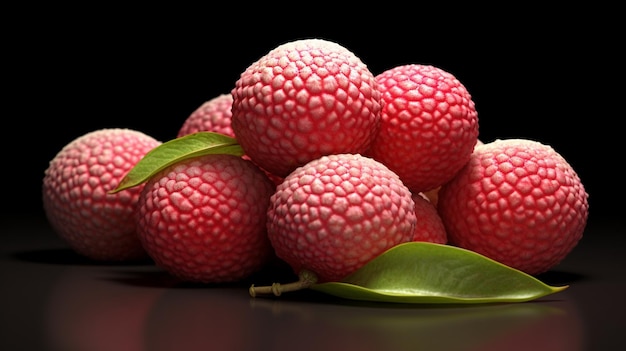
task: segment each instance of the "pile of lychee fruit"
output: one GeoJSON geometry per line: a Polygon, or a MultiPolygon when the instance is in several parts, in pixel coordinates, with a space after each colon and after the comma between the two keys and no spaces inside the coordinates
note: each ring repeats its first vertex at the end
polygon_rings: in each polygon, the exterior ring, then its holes
{"type": "Polygon", "coordinates": [[[355,53],[335,42],[322,39],[298,39],[275,47],[243,71],[230,92],[204,102],[182,124],[176,138],[209,132],[235,137],[245,155],[213,154],[185,158],[160,170],[144,183],[118,192],[113,192],[124,177],[148,152],[166,145],[141,132],[127,129],[99,129],[81,136],[64,147],[50,162],[43,179],[43,205],[50,224],[75,252],[94,260],[111,261],[152,260],[155,264],[183,281],[206,283],[240,282],[278,260],[289,265],[295,274],[305,270],[314,273],[316,282],[339,281],[388,249],[405,242],[422,241],[466,248],[533,276],[545,272],[561,262],[581,240],[588,217],[588,196],[576,172],[554,148],[535,140],[517,139],[479,140],[478,114],[470,93],[454,75],[432,65],[404,64],[374,75],[355,53]]]}

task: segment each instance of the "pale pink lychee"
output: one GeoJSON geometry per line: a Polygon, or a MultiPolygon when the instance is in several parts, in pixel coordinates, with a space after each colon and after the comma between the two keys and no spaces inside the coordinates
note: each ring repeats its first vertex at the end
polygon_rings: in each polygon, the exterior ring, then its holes
{"type": "Polygon", "coordinates": [[[50,162],[43,179],[43,204],[47,219],[57,234],[69,244],[77,253],[95,260],[103,260],[118,261],[147,258],[135,231],[135,218],[136,205],[142,185],[111,194],[125,175],[151,150],[161,143],[157,140],[139,131],[128,129],[100,129],[83,135],[66,145],[50,162]]]}
{"type": "Polygon", "coordinates": [[[304,270],[313,272],[320,281],[338,281],[359,268],[378,255],[396,245],[413,240],[416,221],[414,203],[408,189],[395,174],[380,162],[357,154],[333,154],[314,160],[296,169],[285,178],[271,198],[268,214],[268,234],[277,256],[289,264],[297,275],[304,270]]]}
{"type": "Polygon", "coordinates": [[[231,110],[233,98],[231,94],[221,94],[204,102],[191,113],[185,120],[178,132],[177,136],[180,137],[190,134],[202,131],[209,131],[218,133],[233,137],[235,136],[231,126],[231,120],[232,114],[231,110]]]}
{"type": "Polygon", "coordinates": [[[368,148],[378,128],[381,108],[380,93],[374,76],[363,62],[351,51],[335,42],[319,39],[302,39],[279,45],[248,67],[240,76],[231,92],[233,96],[232,117],[232,127],[239,142],[247,155],[262,168],[280,177],[284,177],[299,166],[325,155],[344,153],[362,153],[368,148]]]}

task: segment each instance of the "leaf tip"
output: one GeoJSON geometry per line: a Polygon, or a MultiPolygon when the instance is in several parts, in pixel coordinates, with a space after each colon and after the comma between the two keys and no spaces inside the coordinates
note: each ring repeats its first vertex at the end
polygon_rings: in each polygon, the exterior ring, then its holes
{"type": "Polygon", "coordinates": [[[131,183],[127,176],[123,178],[122,179],[117,186],[113,189],[108,191],[108,194],[115,194],[119,192],[134,186],[136,185],[131,184],[131,183]]]}

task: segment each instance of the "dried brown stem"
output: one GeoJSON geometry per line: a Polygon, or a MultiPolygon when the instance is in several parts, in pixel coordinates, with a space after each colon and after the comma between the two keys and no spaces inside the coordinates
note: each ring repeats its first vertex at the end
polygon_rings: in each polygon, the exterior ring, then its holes
{"type": "Polygon", "coordinates": [[[249,293],[251,297],[255,297],[258,295],[268,295],[272,294],[279,297],[282,293],[295,291],[309,288],[311,286],[317,282],[317,276],[312,272],[307,270],[303,270],[299,273],[299,277],[298,281],[293,282],[285,284],[274,283],[270,286],[262,286],[256,287],[253,283],[249,289],[249,293]]]}

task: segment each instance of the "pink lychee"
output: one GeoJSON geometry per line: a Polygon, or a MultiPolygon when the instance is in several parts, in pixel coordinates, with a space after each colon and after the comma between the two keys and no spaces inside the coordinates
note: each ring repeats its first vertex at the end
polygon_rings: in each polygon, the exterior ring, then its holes
{"type": "Polygon", "coordinates": [[[80,136],[62,148],[50,162],[43,179],[43,204],[47,219],[57,234],[68,243],[73,250],[82,255],[95,260],[118,261],[148,258],[136,234],[134,220],[136,205],[142,186],[133,187],[114,194],[109,194],[145,154],[160,144],[157,140],[139,131],[128,129],[100,129],[80,136]]]}
{"type": "Polygon", "coordinates": [[[440,68],[428,65],[408,64],[391,68],[376,76],[383,103],[380,130],[366,154],[383,163],[399,175],[407,187],[414,192],[425,192],[438,187],[452,178],[469,159],[478,137],[478,120],[476,108],[469,91],[454,75],[440,68]]]}
{"type": "Polygon", "coordinates": [[[206,283],[236,282],[261,269],[274,255],[267,235],[266,222],[266,213],[271,195],[276,187],[262,170],[250,161],[237,156],[222,154],[213,154],[180,161],[161,171],[148,181],[138,201],[137,229],[139,238],[148,253],[158,266],[184,281],[206,283]]]}
{"type": "Polygon", "coordinates": [[[427,196],[421,193],[413,193],[412,198],[415,204],[416,220],[416,224],[413,239],[413,241],[421,241],[442,244],[447,244],[447,234],[442,220],[435,205],[431,203],[427,196]]]}
{"type": "Polygon", "coordinates": [[[374,76],[363,62],[351,51],[335,42],[321,39],[303,39],[285,43],[273,49],[242,72],[233,89],[232,127],[238,140],[245,152],[254,162],[273,174],[284,177],[299,166],[325,155],[343,153],[362,153],[368,148],[378,128],[381,108],[380,93],[374,76]]]}
{"type": "Polygon", "coordinates": [[[582,237],[588,217],[588,195],[579,177],[570,164],[553,148],[537,141],[522,139],[503,139],[477,146],[469,161],[451,181],[443,185],[439,191],[438,210],[445,226],[450,244],[477,252],[509,266],[533,275],[545,272],[561,262],[573,249],[582,237]]]}
{"type": "Polygon", "coordinates": [[[411,193],[396,175],[380,162],[357,154],[333,154],[311,161],[290,173],[272,196],[268,213],[268,234],[277,256],[289,264],[297,275],[304,270],[313,272],[319,281],[339,281],[391,247],[412,240],[416,223],[416,217],[411,193]]]}

